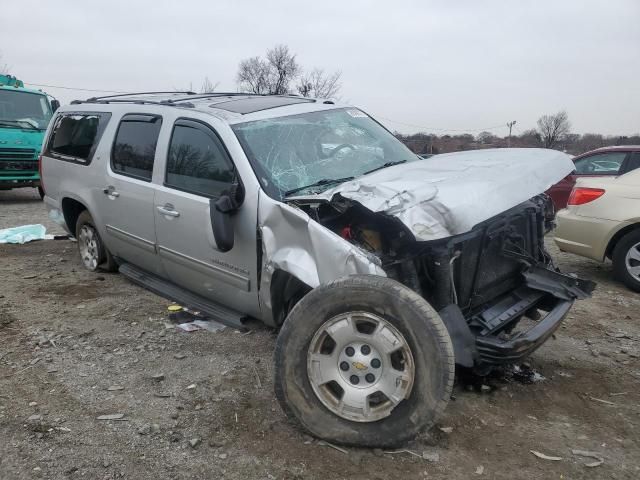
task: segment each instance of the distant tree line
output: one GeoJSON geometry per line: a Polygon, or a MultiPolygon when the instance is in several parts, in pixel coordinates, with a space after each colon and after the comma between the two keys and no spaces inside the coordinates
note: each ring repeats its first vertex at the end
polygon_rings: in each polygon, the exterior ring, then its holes
{"type": "MultiPolygon", "coordinates": [[[[605,135],[595,133],[575,134],[570,132],[570,124],[567,113],[563,111],[553,115],[543,115],[537,122],[538,129],[530,129],[511,136],[511,147],[520,148],[551,148],[575,155],[597,148],[614,145],[640,145],[640,134],[627,136],[605,135]]],[[[430,133],[420,133],[409,135],[396,133],[397,138],[404,142],[414,153],[423,154],[431,153],[435,154],[476,149],[493,148],[507,148],[509,140],[507,136],[499,136],[487,131],[483,131],[475,135],[470,134],[442,135],[430,133]]]]}

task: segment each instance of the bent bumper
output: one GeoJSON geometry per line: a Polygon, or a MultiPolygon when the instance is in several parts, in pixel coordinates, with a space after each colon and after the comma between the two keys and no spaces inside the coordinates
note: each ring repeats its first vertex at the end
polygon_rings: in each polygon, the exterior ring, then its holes
{"type": "Polygon", "coordinates": [[[481,363],[497,365],[498,364],[513,363],[529,355],[538,348],[552,335],[562,322],[566,316],[574,302],[573,300],[558,300],[556,306],[540,321],[527,331],[519,333],[517,336],[505,341],[496,336],[480,337],[476,337],[476,347],[479,357],[481,363]]]}

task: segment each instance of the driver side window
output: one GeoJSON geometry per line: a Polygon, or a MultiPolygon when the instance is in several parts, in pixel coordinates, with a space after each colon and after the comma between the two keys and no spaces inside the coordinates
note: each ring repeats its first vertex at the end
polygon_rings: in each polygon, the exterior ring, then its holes
{"type": "Polygon", "coordinates": [[[194,121],[186,120],[178,120],[174,127],[171,139],[166,170],[165,185],[183,191],[215,198],[231,188],[237,181],[235,170],[231,161],[221,141],[213,131],[204,125],[194,121]]]}
{"type": "Polygon", "coordinates": [[[616,175],[618,174],[627,154],[626,152],[607,152],[589,156],[575,161],[575,170],[577,174],[586,175],[616,175]]]}

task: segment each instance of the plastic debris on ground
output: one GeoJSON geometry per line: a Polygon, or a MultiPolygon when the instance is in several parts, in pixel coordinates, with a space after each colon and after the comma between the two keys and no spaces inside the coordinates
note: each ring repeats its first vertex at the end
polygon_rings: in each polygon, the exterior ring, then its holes
{"type": "Polygon", "coordinates": [[[36,240],[53,239],[55,236],[46,234],[46,228],[40,224],[33,225],[26,225],[4,229],[0,229],[0,244],[8,243],[13,244],[22,244],[36,240]]]}
{"type": "Polygon", "coordinates": [[[176,326],[179,329],[186,332],[191,332],[199,330],[206,330],[212,332],[221,331],[227,327],[220,323],[201,315],[200,312],[194,311],[176,304],[168,306],[169,318],[176,326]]]}

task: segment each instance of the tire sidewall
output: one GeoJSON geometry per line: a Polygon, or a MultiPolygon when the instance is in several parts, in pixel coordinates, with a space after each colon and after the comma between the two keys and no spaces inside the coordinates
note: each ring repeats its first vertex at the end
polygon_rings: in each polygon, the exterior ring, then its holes
{"type": "Polygon", "coordinates": [[[615,248],[612,257],[614,271],[614,275],[629,288],[637,292],[640,292],[640,282],[629,273],[626,267],[626,255],[632,246],[640,242],[640,229],[628,233],[620,239],[615,248]]]}
{"type": "Polygon", "coordinates": [[[369,276],[356,276],[340,280],[314,290],[300,301],[287,318],[278,339],[276,351],[276,388],[283,407],[314,435],[338,443],[365,446],[394,446],[402,443],[433,424],[444,408],[450,396],[453,380],[454,358],[448,333],[437,313],[417,294],[397,282],[383,277],[369,276]],[[317,397],[310,383],[307,370],[307,356],[311,338],[327,320],[347,311],[363,311],[373,313],[392,323],[403,335],[411,350],[415,367],[414,383],[409,397],[398,404],[386,418],[373,422],[354,422],[342,418],[329,411],[317,397]]]}

